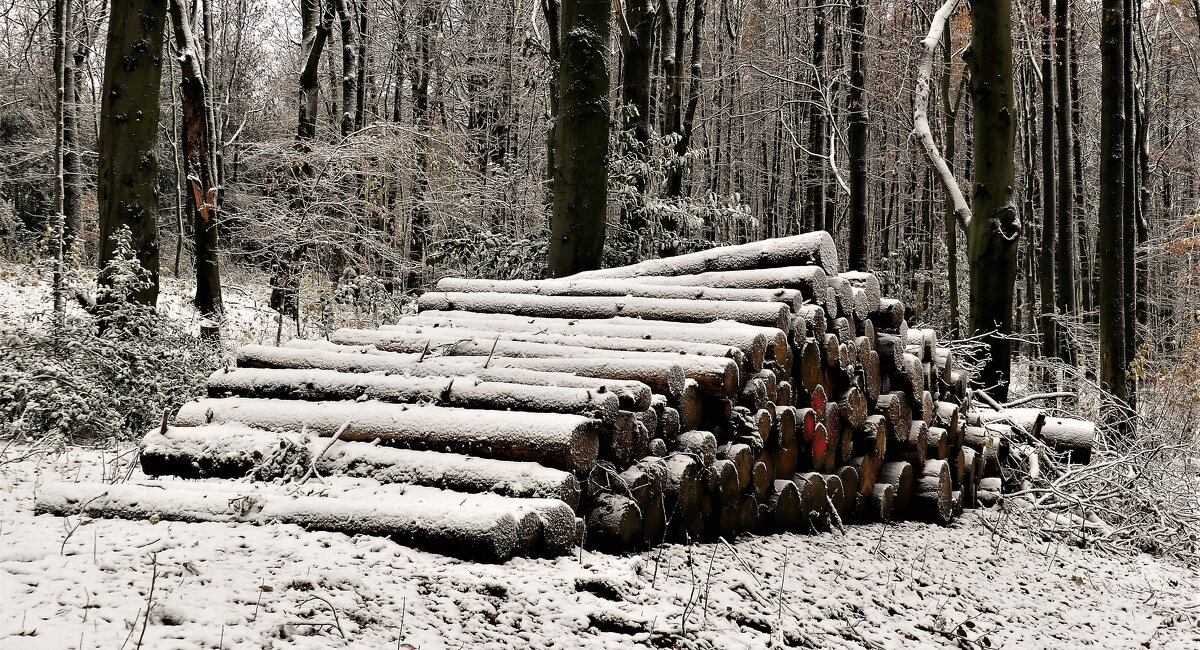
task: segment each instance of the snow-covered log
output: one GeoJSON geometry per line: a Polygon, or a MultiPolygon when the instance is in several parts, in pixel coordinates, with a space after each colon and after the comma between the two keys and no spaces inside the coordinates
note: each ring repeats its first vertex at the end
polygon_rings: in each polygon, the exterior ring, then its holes
{"type": "Polygon", "coordinates": [[[617,494],[602,492],[591,497],[591,507],[586,516],[587,537],[584,544],[595,549],[620,553],[633,549],[642,536],[642,512],[636,503],[628,497],[617,494]]]}
{"type": "MultiPolygon", "coordinates": [[[[539,371],[536,377],[545,377],[547,384],[585,386],[588,382],[573,384],[566,377],[573,375],[611,381],[636,393],[633,411],[649,408],[650,390],[672,397],[680,396],[685,378],[682,368],[663,359],[632,360],[606,357],[584,358],[432,357],[420,354],[408,354],[380,351],[371,346],[341,346],[325,343],[311,347],[289,347],[243,346],[238,353],[238,365],[247,367],[312,368],[332,369],[347,372],[385,372],[427,377],[473,375],[484,381],[501,381],[517,383],[521,373],[506,373],[498,371],[510,369],[539,371]],[[339,347],[345,352],[333,352],[323,346],[339,347]],[[643,391],[637,387],[638,382],[650,389],[643,391]],[[563,376],[547,376],[543,373],[557,373],[563,376]]],[[[311,345],[323,343],[308,341],[311,345]]]]}
{"type": "Polygon", "coordinates": [[[565,554],[578,543],[574,515],[567,503],[546,499],[514,499],[492,495],[476,495],[407,486],[388,486],[344,492],[329,489],[324,496],[298,496],[254,484],[206,484],[204,489],[173,489],[170,483],[149,482],[140,484],[51,483],[40,488],[34,512],[68,517],[83,514],[93,517],[198,522],[286,523],[319,530],[390,537],[407,545],[465,559],[503,562],[517,554],[565,554]]]}
{"type": "MultiPolygon", "coordinates": [[[[406,350],[377,344],[381,342],[392,344],[405,341],[414,342],[421,340],[422,350],[427,342],[430,348],[440,347],[444,349],[466,339],[481,339],[493,343],[521,342],[589,349],[596,356],[601,356],[604,351],[627,351],[631,352],[726,357],[736,360],[752,372],[761,369],[765,356],[747,356],[740,347],[726,344],[701,343],[689,341],[622,336],[623,332],[612,332],[610,336],[597,336],[556,334],[541,330],[534,332],[511,332],[502,327],[492,328],[481,322],[475,327],[424,325],[395,325],[377,330],[342,329],[330,334],[330,341],[347,344],[374,344],[381,349],[406,350]]],[[[518,354],[501,353],[498,346],[494,356],[523,356],[518,354]]],[[[760,346],[765,353],[765,337],[760,346]]]]}
{"type": "MultiPolygon", "coordinates": [[[[540,318],[464,311],[441,311],[433,310],[410,316],[402,317],[396,327],[424,326],[487,330],[512,333],[570,335],[692,342],[731,346],[740,349],[754,365],[760,366],[765,358],[779,358],[790,353],[784,331],[776,328],[762,328],[731,321],[721,321],[699,324],[620,317],[605,319],[540,318]]],[[[382,330],[386,331],[394,326],[382,326],[382,330]]]]}
{"type": "Polygon", "coordinates": [[[782,284],[766,284],[756,288],[724,288],[716,284],[698,283],[689,285],[681,282],[660,282],[654,279],[638,278],[634,281],[613,279],[591,280],[544,280],[540,281],[443,278],[437,284],[436,291],[467,293],[476,292],[543,295],[550,296],[621,296],[676,299],[765,302],[779,302],[794,310],[812,296],[805,296],[799,289],[789,288],[782,284]]]}
{"type": "Polygon", "coordinates": [[[600,297],[546,296],[522,294],[430,292],[422,295],[418,300],[419,310],[465,310],[489,313],[501,313],[535,317],[596,319],[621,316],[689,323],[708,323],[721,320],[730,320],[756,326],[773,327],[783,330],[788,328],[791,311],[787,305],[772,302],[720,301],[628,297],[600,297]]]}
{"type": "Polygon", "coordinates": [[[481,381],[477,376],[455,377],[413,377],[375,373],[345,373],[332,370],[299,369],[240,368],[233,370],[219,369],[208,378],[207,389],[210,397],[234,396],[318,401],[370,399],[396,403],[429,403],[449,407],[575,414],[595,418],[609,424],[614,421],[621,402],[615,394],[590,388],[563,387],[481,381]]]}
{"type": "Polygon", "coordinates": [[[769,239],[738,245],[721,247],[668,258],[649,260],[631,265],[585,272],[574,275],[570,279],[621,278],[664,275],[670,276],[718,271],[729,271],[810,265],[822,266],[827,273],[836,273],[840,270],[836,245],[830,235],[822,230],[788,237],[769,239]]]}
{"type": "Polygon", "coordinates": [[[149,476],[175,475],[184,478],[240,478],[250,476],[257,480],[273,480],[285,477],[298,469],[300,473],[312,464],[312,456],[304,438],[296,432],[272,432],[232,423],[202,427],[168,427],[161,431],[157,428],[147,434],[141,442],[140,460],[142,471],[149,476]]]}
{"type": "Polygon", "coordinates": [[[895,519],[904,519],[908,517],[915,488],[915,479],[912,465],[902,461],[885,462],[880,469],[876,485],[884,484],[893,486],[895,492],[892,512],[895,519]]]}
{"type": "MultiPolygon", "coordinates": [[[[539,343],[461,336],[451,331],[425,334],[407,334],[396,331],[381,332],[370,330],[343,329],[330,334],[331,342],[348,345],[372,345],[381,350],[402,353],[421,353],[426,350],[434,351],[436,358],[471,357],[513,359],[542,359],[565,360],[620,359],[624,365],[634,367],[638,364],[657,365],[663,368],[678,366],[686,377],[696,380],[706,394],[727,397],[736,396],[740,385],[740,368],[737,360],[726,356],[703,356],[685,353],[683,347],[675,352],[644,352],[628,350],[596,349],[580,346],[539,343]]],[[[722,352],[728,353],[735,348],[723,348],[722,352]]]]}
{"type": "Polygon", "coordinates": [[[826,297],[827,275],[824,269],[818,266],[789,266],[785,267],[730,271],[720,271],[670,276],[654,276],[638,277],[637,281],[658,285],[701,286],[737,290],[771,290],[777,288],[782,288],[793,291],[799,291],[804,300],[823,305],[826,297]]]}
{"type": "Polygon", "coordinates": [[[928,460],[922,465],[921,475],[915,482],[911,507],[915,515],[922,520],[942,524],[948,524],[953,520],[952,491],[949,464],[944,460],[928,460]]]}
{"type": "Polygon", "coordinates": [[[800,524],[801,518],[800,512],[801,508],[799,491],[794,481],[790,480],[775,480],[766,503],[771,529],[779,532],[797,530],[800,524]]]}
{"type": "Polygon", "coordinates": [[[573,471],[587,470],[596,462],[599,448],[596,420],[578,415],[464,409],[434,406],[414,406],[373,401],[355,402],[313,402],[236,398],[206,399],[186,403],[175,417],[176,426],[199,426],[212,423],[239,422],[248,426],[275,431],[307,431],[320,436],[332,436],[347,423],[340,439],[369,442],[376,440],[408,448],[444,450],[493,458],[534,461],[573,471]]]}

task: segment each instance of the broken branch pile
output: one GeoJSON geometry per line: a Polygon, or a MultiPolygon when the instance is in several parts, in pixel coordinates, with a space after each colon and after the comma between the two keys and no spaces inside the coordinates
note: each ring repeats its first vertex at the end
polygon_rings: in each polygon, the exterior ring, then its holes
{"type": "Polygon", "coordinates": [[[319,477],[373,482],[372,499],[387,507],[339,510],[363,489],[293,503],[266,488],[238,484],[249,510],[228,511],[225,495],[208,502],[193,493],[179,501],[103,486],[46,492],[38,507],[48,512],[206,520],[283,521],[353,533],[389,534],[417,546],[471,558],[504,560],[515,554],[562,554],[579,544],[616,553],[668,542],[728,538],[743,532],[807,531],[850,523],[912,518],[946,525],[961,511],[998,496],[995,477],[1035,441],[1086,462],[1095,428],[1088,422],[1047,417],[1039,409],[975,410],[967,374],[931,329],[909,329],[903,303],[883,297],[874,274],[838,272],[837,252],[828,233],[817,232],[537,282],[446,279],[418,300],[419,313],[377,330],[339,329],[325,341],[292,341],[281,347],[244,346],[234,369],[217,371],[209,380],[208,397],[183,406],[172,425],[145,437],[142,466],[149,475],[284,482],[319,477]]]}

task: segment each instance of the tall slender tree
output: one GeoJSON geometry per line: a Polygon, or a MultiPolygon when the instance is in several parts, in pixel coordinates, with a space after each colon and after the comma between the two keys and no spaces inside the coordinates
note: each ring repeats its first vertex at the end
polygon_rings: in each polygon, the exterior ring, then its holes
{"type": "Polygon", "coordinates": [[[968,234],[968,248],[970,260],[970,329],[987,343],[989,354],[979,380],[999,401],[1006,399],[1011,366],[1014,286],[1016,274],[1017,246],[1022,226],[1014,202],[1014,136],[1016,108],[1013,95],[1013,62],[1010,0],[972,3],[972,45],[966,57],[970,68],[972,102],[973,148],[973,213],[968,234]]]}
{"type": "Polygon", "coordinates": [[[183,121],[182,145],[188,187],[191,196],[195,239],[194,251],[197,285],[194,304],[203,314],[218,315],[223,310],[217,249],[218,241],[218,169],[216,140],[207,79],[200,60],[201,47],[191,28],[187,8],[182,0],[170,0],[170,15],[180,62],[180,92],[183,121]]]}
{"type": "MultiPolygon", "coordinates": [[[[1056,217],[1055,278],[1058,311],[1067,316],[1078,312],[1075,281],[1079,266],[1075,256],[1074,189],[1074,173],[1072,155],[1075,137],[1071,115],[1073,104],[1070,82],[1068,41],[1071,17],[1071,0],[1055,0],[1055,87],[1058,100],[1056,116],[1057,157],[1056,217]]],[[[1065,362],[1075,364],[1075,345],[1066,339],[1067,330],[1059,331],[1059,353],[1065,362]]]]}
{"type": "Polygon", "coordinates": [[[1056,110],[1053,81],[1053,54],[1051,0],[1040,0],[1041,36],[1041,58],[1040,62],[1041,92],[1041,196],[1042,200],[1041,235],[1039,254],[1040,309],[1039,328],[1042,339],[1041,351],[1044,358],[1058,357],[1058,338],[1054,313],[1056,303],[1056,230],[1055,145],[1054,130],[1056,110]]]}
{"type": "Polygon", "coordinates": [[[866,81],[865,35],[867,11],[867,0],[852,0],[849,18],[851,60],[848,120],[848,146],[850,186],[849,245],[849,266],[851,270],[866,271],[868,266],[867,243],[867,205],[868,195],[867,174],[868,130],[865,85],[866,81]]]}
{"type": "Polygon", "coordinates": [[[167,0],[128,0],[111,4],[101,102],[98,185],[101,266],[115,256],[114,234],[123,226],[130,229],[132,246],[142,267],[149,272],[150,284],[130,297],[137,302],[152,306],[156,304],[159,287],[159,249],[157,219],[159,203],[157,194],[159,106],[165,24],[167,15],[167,0]]]}
{"type": "Polygon", "coordinates": [[[1102,7],[1101,40],[1102,71],[1101,78],[1101,136],[1098,257],[1099,261],[1099,337],[1101,386],[1119,399],[1126,399],[1126,351],[1124,283],[1124,225],[1123,221],[1125,108],[1124,101],[1124,84],[1123,11],[1122,0],[1104,0],[1102,7]]]}

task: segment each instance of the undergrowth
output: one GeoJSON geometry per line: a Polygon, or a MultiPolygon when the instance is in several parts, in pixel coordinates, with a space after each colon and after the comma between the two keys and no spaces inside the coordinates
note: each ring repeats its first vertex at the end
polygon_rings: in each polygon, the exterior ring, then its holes
{"type": "MultiPolygon", "coordinates": [[[[109,444],[138,438],[186,400],[201,393],[205,379],[218,365],[220,353],[218,344],[191,336],[181,325],[161,315],[151,307],[129,302],[128,297],[151,281],[148,272],[139,265],[126,229],[116,235],[116,256],[100,273],[109,280],[99,286],[94,304],[83,310],[71,308],[60,321],[52,317],[50,305],[34,318],[12,319],[0,330],[0,437],[45,444],[60,448],[68,444],[109,444]]],[[[75,270],[69,270],[63,275],[72,292],[85,282],[75,270]]]]}

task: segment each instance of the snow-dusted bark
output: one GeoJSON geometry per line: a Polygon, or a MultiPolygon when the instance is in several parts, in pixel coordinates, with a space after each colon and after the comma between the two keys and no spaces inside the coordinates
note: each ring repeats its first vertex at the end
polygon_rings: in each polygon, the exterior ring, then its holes
{"type": "Polygon", "coordinates": [[[460,293],[435,291],[424,294],[418,299],[418,310],[462,310],[536,317],[596,319],[621,316],[677,322],[702,323],[724,320],[730,320],[751,325],[787,329],[791,312],[787,305],[776,303],[761,303],[741,301],[717,301],[629,297],[575,296],[544,296],[528,294],[481,293],[460,293]]]}
{"type": "Polygon", "coordinates": [[[828,232],[818,231],[789,237],[770,239],[739,245],[722,247],[668,258],[650,260],[627,266],[583,272],[569,277],[573,279],[620,278],[658,275],[679,275],[719,271],[730,271],[806,265],[822,266],[828,273],[836,273],[840,270],[836,245],[828,232]]]}
{"type": "Polygon", "coordinates": [[[637,282],[655,285],[698,286],[743,290],[768,290],[783,288],[799,291],[804,299],[822,304],[825,300],[825,290],[827,286],[827,274],[822,266],[787,266],[783,267],[728,271],[718,271],[670,276],[647,276],[635,278],[637,282]]]}
{"type": "Polygon", "coordinates": [[[658,282],[638,277],[635,281],[614,279],[576,280],[551,280],[541,281],[444,278],[437,283],[437,290],[448,292],[483,292],[556,296],[621,296],[674,299],[763,302],[779,302],[794,310],[807,298],[801,291],[783,286],[761,285],[762,288],[720,288],[699,282],[694,285],[688,285],[678,282],[658,282]]]}
{"type": "Polygon", "coordinates": [[[415,353],[426,351],[438,358],[472,357],[514,359],[586,360],[620,358],[624,363],[663,367],[678,366],[687,378],[695,379],[706,394],[727,397],[736,395],[740,382],[739,364],[731,358],[664,352],[642,352],[623,350],[598,350],[586,347],[503,340],[496,338],[468,337],[449,332],[410,334],[395,330],[383,332],[371,330],[340,330],[330,335],[331,341],[347,344],[370,344],[384,351],[415,353]]]}
{"type": "Polygon", "coordinates": [[[620,400],[612,393],[583,388],[529,385],[482,381],[473,376],[449,378],[429,377],[409,377],[376,373],[346,373],[332,370],[241,368],[215,371],[207,383],[209,397],[230,396],[309,400],[313,401],[370,399],[396,403],[426,403],[463,408],[526,411],[583,415],[609,424],[616,418],[620,400]]]}
{"type": "Polygon", "coordinates": [[[174,419],[177,426],[198,426],[211,423],[239,422],[249,426],[276,431],[307,431],[320,436],[332,436],[347,423],[340,439],[369,442],[376,440],[408,448],[446,450],[492,458],[534,461],[573,471],[589,469],[596,462],[598,451],[597,420],[576,415],[465,409],[434,406],[414,406],[373,401],[313,402],[286,400],[234,398],[206,399],[186,403],[174,419]]]}
{"type": "Polygon", "coordinates": [[[349,347],[329,345],[332,349],[247,345],[238,350],[237,365],[244,368],[322,369],[359,373],[375,372],[423,377],[436,377],[473,376],[481,381],[541,386],[577,387],[616,394],[623,409],[644,410],[650,406],[651,388],[638,380],[601,379],[562,372],[549,372],[490,366],[486,367],[467,361],[470,365],[441,363],[438,359],[420,360],[420,355],[405,355],[368,350],[350,351],[349,347]],[[345,354],[334,350],[346,348],[345,354]]]}
{"type": "Polygon", "coordinates": [[[574,514],[564,502],[545,499],[513,499],[492,495],[476,495],[410,486],[382,486],[344,490],[330,488],[325,496],[292,496],[277,487],[259,484],[203,483],[203,489],[180,489],[180,483],[146,483],[136,484],[50,483],[38,490],[35,512],[63,516],[87,515],[92,517],[201,522],[287,523],[318,530],[386,536],[415,547],[466,559],[503,562],[518,554],[564,555],[578,542],[574,514]]]}
{"type": "Polygon", "coordinates": [[[732,346],[741,350],[753,364],[762,362],[753,359],[781,358],[789,354],[785,333],[782,329],[757,327],[730,321],[722,321],[704,324],[681,323],[633,318],[589,319],[541,318],[461,311],[439,311],[433,310],[400,319],[399,327],[419,326],[454,327],[469,329],[483,328],[510,333],[552,333],[557,335],[632,338],[647,340],[680,341],[732,346]]]}

